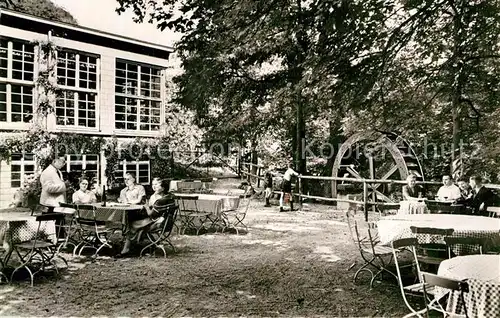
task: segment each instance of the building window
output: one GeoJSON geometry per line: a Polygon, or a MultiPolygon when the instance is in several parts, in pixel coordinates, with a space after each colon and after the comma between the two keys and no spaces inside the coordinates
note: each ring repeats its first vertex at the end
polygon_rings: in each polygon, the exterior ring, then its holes
{"type": "Polygon", "coordinates": [[[136,182],[139,184],[150,184],[150,161],[148,160],[137,161],[129,160],[122,160],[118,166],[117,170],[115,172],[115,179],[117,183],[124,184],[124,178],[126,173],[134,173],[136,177],[136,182]]]}
{"type": "Polygon", "coordinates": [[[94,178],[99,181],[99,166],[100,168],[99,159],[99,155],[95,154],[74,154],[72,155],[67,155],[66,170],[69,173],[76,174],[77,177],[80,177],[81,173],[85,170],[87,178],[94,178]]]}
{"type": "Polygon", "coordinates": [[[33,103],[34,71],[34,46],[28,43],[13,41],[6,39],[0,39],[0,122],[22,122],[27,123],[31,121],[33,117],[34,108],[33,103]]]}
{"type": "Polygon", "coordinates": [[[63,90],[62,94],[57,98],[56,105],[56,125],[95,128],[97,127],[96,119],[97,113],[97,109],[96,102],[98,98],[97,82],[98,58],[84,53],[61,50],[57,52],[57,80],[59,85],[63,90]]]}
{"type": "Polygon", "coordinates": [[[129,130],[152,131],[156,131],[160,129],[161,109],[161,68],[120,61],[116,61],[115,86],[115,128],[129,130]]]}
{"type": "Polygon", "coordinates": [[[35,159],[33,154],[29,154],[25,153],[24,155],[20,153],[13,153],[11,156],[11,188],[20,188],[23,182],[27,176],[35,173],[36,169],[35,159]]]}

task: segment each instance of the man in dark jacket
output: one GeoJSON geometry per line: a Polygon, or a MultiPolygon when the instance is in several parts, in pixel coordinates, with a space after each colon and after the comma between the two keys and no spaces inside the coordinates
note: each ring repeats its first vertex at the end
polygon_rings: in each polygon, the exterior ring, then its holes
{"type": "Polygon", "coordinates": [[[470,201],[470,205],[473,214],[486,216],[489,214],[486,210],[488,206],[492,204],[495,198],[495,194],[491,190],[484,187],[482,178],[479,176],[472,176],[470,179],[470,184],[472,188],[473,195],[470,201]]]}

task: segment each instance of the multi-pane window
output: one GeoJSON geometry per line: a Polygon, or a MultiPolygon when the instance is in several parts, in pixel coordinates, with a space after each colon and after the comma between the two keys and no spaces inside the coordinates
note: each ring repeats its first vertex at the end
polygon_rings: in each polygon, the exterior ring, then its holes
{"type": "Polygon", "coordinates": [[[7,78],[8,70],[8,41],[3,39],[0,39],[0,77],[7,78]]]}
{"type": "Polygon", "coordinates": [[[97,58],[90,55],[71,51],[61,50],[57,52],[57,81],[63,91],[57,99],[56,104],[56,121],[57,125],[95,128],[97,126],[96,122],[97,110],[96,104],[97,98],[97,58]]]}
{"type": "Polygon", "coordinates": [[[119,164],[117,170],[115,170],[115,179],[118,183],[123,184],[124,182],[124,178],[126,173],[131,173],[135,174],[136,178],[136,182],[140,184],[150,184],[150,160],[137,161],[127,160],[122,160],[119,164]]]}
{"type": "Polygon", "coordinates": [[[16,85],[11,85],[11,122],[28,122],[32,119],[33,115],[33,87],[28,86],[16,85]]]}
{"type": "Polygon", "coordinates": [[[161,112],[161,69],[154,67],[121,61],[116,61],[115,86],[115,128],[129,130],[154,131],[159,130],[160,126],[161,112]]]}
{"type": "Polygon", "coordinates": [[[25,153],[24,155],[20,153],[13,153],[11,156],[11,188],[20,188],[24,181],[27,176],[35,173],[36,166],[35,161],[34,155],[25,153]]]}
{"type": "Polygon", "coordinates": [[[99,155],[95,154],[81,154],[79,155],[67,155],[66,170],[68,172],[78,173],[85,171],[87,176],[87,177],[99,179],[99,155]]]}
{"type": "Polygon", "coordinates": [[[13,42],[12,55],[12,78],[18,80],[33,81],[34,77],[34,47],[32,44],[17,42],[13,42]]]}
{"type": "Polygon", "coordinates": [[[26,123],[33,119],[34,105],[33,98],[34,76],[34,45],[28,43],[2,38],[0,38],[0,122],[15,122],[26,123]]]}

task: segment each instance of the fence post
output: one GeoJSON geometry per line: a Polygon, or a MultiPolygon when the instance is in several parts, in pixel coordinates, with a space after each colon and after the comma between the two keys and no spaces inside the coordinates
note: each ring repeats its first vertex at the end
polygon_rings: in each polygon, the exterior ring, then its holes
{"type": "Polygon", "coordinates": [[[247,180],[250,185],[251,183],[251,175],[250,177],[251,169],[251,164],[247,164],[248,169],[247,173],[248,172],[247,176],[247,180]]]}
{"type": "Polygon", "coordinates": [[[298,198],[299,208],[301,211],[303,207],[302,202],[302,175],[299,174],[298,177],[298,187],[299,193],[298,198]]]}
{"type": "Polygon", "coordinates": [[[261,167],[259,165],[257,172],[257,177],[258,175],[257,180],[257,188],[261,187],[260,186],[261,167]]]}
{"type": "Polygon", "coordinates": [[[365,221],[368,222],[368,203],[367,205],[368,199],[368,185],[366,181],[363,181],[363,209],[365,216],[365,221]]]}

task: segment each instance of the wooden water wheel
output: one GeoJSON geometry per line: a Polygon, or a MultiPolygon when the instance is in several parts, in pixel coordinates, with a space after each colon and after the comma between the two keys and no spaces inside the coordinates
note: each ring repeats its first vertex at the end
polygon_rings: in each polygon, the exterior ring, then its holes
{"type": "MultiPolygon", "coordinates": [[[[424,181],[424,175],[422,167],[415,153],[409,143],[402,137],[394,133],[380,132],[377,131],[373,132],[368,132],[358,133],[352,136],[345,141],[340,148],[333,165],[332,174],[333,177],[341,177],[363,179],[396,180],[405,180],[410,173],[416,175],[418,181],[424,181]]],[[[385,184],[373,184],[368,186],[369,198],[374,202],[393,202],[398,199],[394,197],[396,191],[390,183],[385,184]]],[[[362,183],[350,183],[342,181],[332,181],[332,197],[337,197],[338,192],[344,190],[353,193],[362,193],[362,183]]],[[[400,184],[396,188],[401,189],[400,184]]]]}

